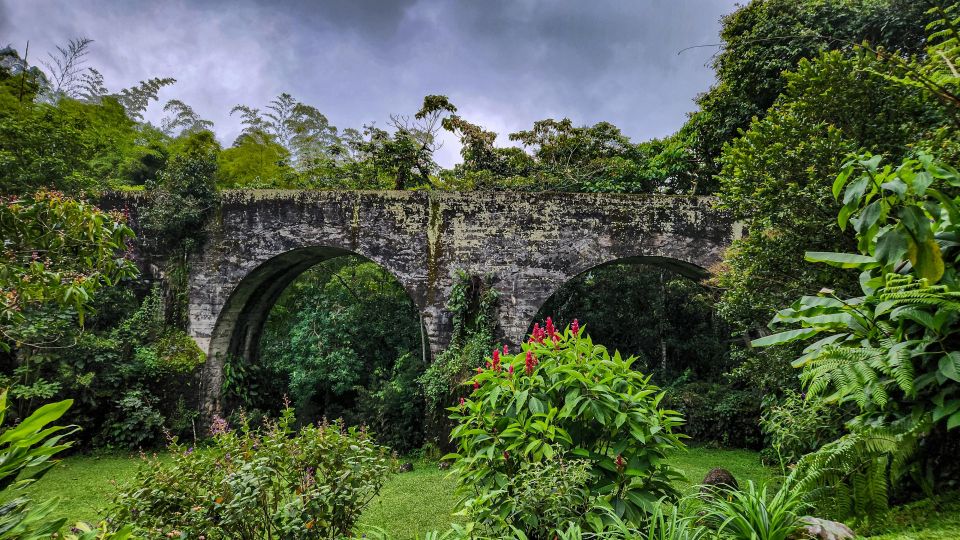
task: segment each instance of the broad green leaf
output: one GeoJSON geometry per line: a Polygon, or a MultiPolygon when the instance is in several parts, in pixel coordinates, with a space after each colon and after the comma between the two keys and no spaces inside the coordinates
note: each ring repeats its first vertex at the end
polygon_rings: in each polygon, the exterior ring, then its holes
{"type": "Polygon", "coordinates": [[[850,203],[843,206],[838,214],[838,223],[842,231],[845,231],[851,215],[857,210],[858,206],[854,203],[850,203]]]}
{"type": "Polygon", "coordinates": [[[934,408],[932,415],[933,422],[937,422],[943,418],[955,414],[960,408],[960,399],[954,399],[934,408]]]}
{"type": "Polygon", "coordinates": [[[859,268],[863,269],[877,266],[877,260],[873,257],[864,255],[848,253],[820,252],[805,252],[805,260],[812,262],[821,262],[843,268],[859,268]]]}
{"type": "Polygon", "coordinates": [[[752,341],[751,345],[755,347],[763,347],[777,345],[805,339],[817,334],[820,330],[813,328],[804,328],[786,331],[759,338],[752,341]]]}
{"type": "Polygon", "coordinates": [[[883,155],[873,155],[866,159],[859,160],[860,165],[868,170],[875,173],[882,159],[883,155]]]}
{"type": "Polygon", "coordinates": [[[838,199],[842,189],[848,180],[854,169],[853,164],[847,164],[840,173],[835,180],[832,187],[832,192],[834,199],[838,199]]]}
{"type": "Polygon", "coordinates": [[[881,187],[902,197],[907,191],[908,187],[906,183],[902,180],[898,178],[894,178],[893,180],[883,183],[881,187]]]}
{"type": "Polygon", "coordinates": [[[875,255],[876,259],[886,266],[894,265],[903,260],[907,256],[908,250],[908,238],[896,228],[892,228],[881,232],[877,236],[875,251],[875,255]]]}
{"type": "Polygon", "coordinates": [[[911,186],[914,192],[919,196],[923,196],[928,188],[933,182],[933,177],[928,171],[920,171],[914,177],[911,186]]]}
{"type": "Polygon", "coordinates": [[[796,303],[804,308],[817,307],[843,308],[847,305],[842,301],[836,298],[828,296],[804,296],[796,303]]]}
{"type": "Polygon", "coordinates": [[[852,222],[856,231],[863,234],[876,224],[881,216],[881,201],[878,200],[873,202],[866,206],[858,216],[852,222]]]}
{"type": "Polygon", "coordinates": [[[933,239],[933,234],[930,220],[919,206],[907,206],[902,208],[898,214],[902,224],[906,231],[914,240],[917,244],[921,244],[933,239]]]}
{"type": "Polygon", "coordinates": [[[862,175],[848,185],[844,193],[843,204],[846,205],[860,200],[863,196],[871,180],[871,178],[867,175],[862,175]]]}
{"type": "Polygon", "coordinates": [[[950,416],[947,422],[947,430],[951,430],[959,426],[960,426],[960,412],[957,412],[950,416]]]}
{"type": "Polygon", "coordinates": [[[960,351],[954,351],[940,358],[938,365],[938,372],[945,377],[954,381],[960,382],[960,351]]]}
{"type": "Polygon", "coordinates": [[[6,431],[0,438],[0,444],[15,442],[39,431],[48,424],[60,418],[69,408],[73,404],[73,400],[66,400],[45,405],[39,408],[26,419],[17,426],[6,431]]]}
{"type": "Polygon", "coordinates": [[[935,198],[946,211],[951,223],[954,224],[960,224],[960,211],[958,211],[955,201],[937,190],[929,189],[928,191],[928,195],[935,198]]]}

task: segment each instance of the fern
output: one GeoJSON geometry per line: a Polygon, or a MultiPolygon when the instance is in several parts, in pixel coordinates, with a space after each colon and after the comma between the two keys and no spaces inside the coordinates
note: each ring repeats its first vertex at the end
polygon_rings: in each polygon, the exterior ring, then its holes
{"type": "MultiPolygon", "coordinates": [[[[927,453],[917,455],[920,441],[929,437],[934,428],[948,431],[960,427],[960,246],[954,240],[960,232],[960,198],[940,191],[941,187],[953,192],[960,183],[960,171],[923,153],[895,167],[883,165],[880,156],[860,156],[850,161],[833,184],[833,195],[839,199],[847,185],[839,224],[852,223],[857,233],[860,254],[807,253],[808,260],[861,270],[862,297],[839,299],[828,287],[817,297],[804,297],[778,313],[770,325],[801,325],[754,341],[755,345],[768,346],[820,337],[792,364],[802,370],[801,378],[809,398],[821,398],[827,403],[855,405],[860,413],[846,424],[847,434],[801,459],[790,477],[801,491],[809,490],[812,497],[840,516],[864,520],[886,511],[889,489],[908,474],[929,492],[936,480],[920,473],[932,470],[927,453]],[[861,176],[851,183],[851,173],[859,166],[861,176]]],[[[931,52],[931,60],[914,69],[912,82],[946,96],[960,81],[956,61],[960,56],[960,7],[937,8],[941,18],[935,25],[930,48],[950,67],[945,71],[931,52]]]]}
{"type": "Polygon", "coordinates": [[[826,445],[816,452],[806,455],[800,460],[788,479],[799,491],[806,492],[811,500],[823,508],[833,510],[838,518],[852,517],[861,522],[867,519],[878,516],[887,510],[889,488],[905,475],[910,458],[915,452],[919,434],[923,432],[922,426],[914,426],[909,430],[901,432],[887,428],[874,428],[854,431],[826,445]]]}

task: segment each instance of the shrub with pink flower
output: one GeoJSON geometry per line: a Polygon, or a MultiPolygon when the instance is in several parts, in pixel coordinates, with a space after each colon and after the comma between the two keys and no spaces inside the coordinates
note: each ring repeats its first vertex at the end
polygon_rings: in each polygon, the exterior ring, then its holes
{"type": "MultiPolygon", "coordinates": [[[[640,521],[658,500],[678,495],[671,482],[680,476],[666,461],[669,454],[682,448],[681,435],[673,432],[684,421],[679,413],[659,407],[663,392],[632,367],[635,359],[609,353],[605,347],[593,343],[578,321],[559,331],[549,317],[542,327],[538,322],[520,351],[510,354],[508,349],[495,349],[489,360],[490,369],[481,369],[465,383],[475,390],[457,406],[449,409],[456,426],[450,434],[459,451],[446,457],[454,460],[470,515],[493,532],[520,526],[529,538],[552,538],[551,531],[528,530],[527,525],[511,522],[509,506],[517,502],[501,489],[524,465],[558,458],[568,460],[585,460],[591,476],[587,486],[598,503],[626,519],[640,521]]],[[[570,517],[584,523],[588,515],[570,517]]]]}

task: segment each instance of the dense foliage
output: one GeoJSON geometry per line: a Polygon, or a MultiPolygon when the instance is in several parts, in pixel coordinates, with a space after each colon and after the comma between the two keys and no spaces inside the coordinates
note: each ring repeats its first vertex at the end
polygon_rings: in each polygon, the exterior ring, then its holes
{"type": "Polygon", "coordinates": [[[196,448],[173,441],[169,448],[171,459],[152,459],[139,471],[134,482],[119,495],[111,512],[113,519],[136,524],[138,534],[146,538],[166,538],[174,536],[257,540],[269,538],[311,539],[336,538],[350,535],[362,510],[376,495],[387,478],[392,466],[387,449],[374,444],[366,432],[337,423],[309,424],[295,431],[293,409],[286,408],[276,422],[270,422],[263,430],[253,430],[246,423],[232,430],[222,418],[214,423],[211,443],[208,447],[196,448]]]}
{"type": "Polygon", "coordinates": [[[858,413],[847,425],[848,434],[800,460],[795,473],[805,488],[820,488],[836,513],[870,517],[886,509],[889,484],[895,486],[911,476],[929,494],[935,487],[954,484],[956,467],[948,457],[960,441],[954,429],[960,425],[960,356],[957,352],[958,304],[956,244],[960,197],[946,194],[960,187],[960,172],[922,153],[918,158],[904,160],[899,166],[883,165],[880,156],[864,156],[846,166],[834,184],[833,193],[845,203],[837,219],[841,226],[851,225],[857,235],[859,254],[807,252],[807,259],[860,271],[861,296],[845,297],[826,287],[818,296],[805,296],[773,318],[773,325],[801,325],[753,342],[759,346],[819,337],[793,364],[803,370],[802,378],[811,398],[823,395],[830,402],[855,404],[858,413]]]}
{"type": "MultiPolygon", "coordinates": [[[[519,353],[495,350],[486,367],[478,369],[471,382],[475,391],[450,411],[457,424],[450,434],[459,450],[451,455],[471,517],[492,530],[521,529],[528,538],[550,538],[563,520],[584,522],[602,506],[611,509],[615,515],[636,522],[652,510],[658,500],[677,496],[671,481],[677,474],[668,464],[667,455],[683,447],[679,436],[672,431],[684,421],[677,413],[658,407],[663,395],[644,375],[632,368],[634,358],[624,359],[595,344],[576,323],[560,333],[548,318],[545,329],[538,327],[519,353]],[[517,513],[519,486],[510,479],[529,470],[529,464],[555,459],[585,461],[583,487],[566,478],[563,489],[579,503],[568,505],[562,519],[535,521],[517,513]],[[581,490],[588,489],[591,502],[581,490]]],[[[561,462],[547,466],[577,466],[561,462]]]]}
{"type": "Polygon", "coordinates": [[[31,196],[5,198],[0,206],[0,228],[3,232],[3,258],[0,267],[0,290],[3,294],[0,310],[0,330],[3,334],[2,346],[8,347],[11,340],[40,348],[54,344],[59,336],[57,331],[43,325],[43,319],[57,315],[50,310],[73,311],[82,325],[84,315],[90,308],[94,293],[100,288],[112,286],[122,279],[137,274],[133,262],[123,256],[134,234],[121,215],[106,213],[56,192],[40,191],[31,196]]]}
{"type": "Polygon", "coordinates": [[[678,429],[700,443],[711,443],[737,447],[758,447],[761,441],[757,425],[760,412],[760,400],[753,388],[738,381],[729,381],[723,376],[736,365],[729,355],[730,329],[714,310],[716,291],[664,267],[638,264],[614,264],[593,269],[567,282],[542,305],[537,318],[552,316],[561,327],[577,319],[590,321],[592,338],[609,348],[636,357],[635,368],[652,376],[668,392],[663,404],[682,413],[686,423],[678,429]]]}
{"type": "Polygon", "coordinates": [[[424,344],[418,314],[406,292],[396,279],[377,264],[358,257],[341,257],[321,263],[302,275],[288,287],[272,310],[262,337],[259,365],[246,365],[239,361],[232,364],[226,383],[228,395],[236,400],[235,404],[270,412],[283,395],[289,395],[300,419],[308,421],[318,418],[343,418],[348,425],[366,424],[380,442],[402,452],[408,452],[423,445],[425,435],[424,399],[417,380],[426,368],[424,344]]]}

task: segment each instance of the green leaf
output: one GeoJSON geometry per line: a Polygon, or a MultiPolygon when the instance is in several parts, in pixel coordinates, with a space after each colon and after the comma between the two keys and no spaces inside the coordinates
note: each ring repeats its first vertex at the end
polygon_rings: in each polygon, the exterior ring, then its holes
{"type": "Polygon", "coordinates": [[[876,259],[886,266],[895,265],[906,258],[908,251],[908,240],[906,236],[897,229],[892,228],[880,233],[877,237],[875,252],[876,259]]]}
{"type": "Polygon", "coordinates": [[[777,345],[805,339],[817,334],[820,330],[813,328],[804,328],[786,331],[759,338],[752,341],[751,345],[755,347],[763,347],[777,345]]]}
{"type": "Polygon", "coordinates": [[[908,187],[904,181],[898,178],[894,178],[893,180],[886,182],[881,185],[882,188],[892,192],[902,197],[907,191],[908,187]]]}
{"type": "Polygon", "coordinates": [[[843,200],[844,205],[850,204],[859,201],[863,196],[871,179],[868,175],[862,175],[857,179],[850,183],[846,189],[843,200]]]}
{"type": "Polygon", "coordinates": [[[935,407],[932,414],[932,418],[934,422],[939,422],[942,418],[955,414],[960,408],[960,399],[955,399],[935,407]]]}
{"type": "Polygon", "coordinates": [[[936,190],[928,190],[928,194],[938,200],[942,206],[947,212],[952,224],[960,224],[960,214],[953,200],[936,190]]]}
{"type": "Polygon", "coordinates": [[[882,159],[882,155],[873,155],[866,159],[860,160],[859,162],[861,166],[872,172],[876,172],[878,166],[882,159]]]}
{"type": "Polygon", "coordinates": [[[856,211],[858,207],[855,203],[851,203],[843,206],[839,212],[838,217],[838,223],[842,231],[846,229],[850,216],[856,211]]]}
{"type": "Polygon", "coordinates": [[[950,416],[947,422],[947,430],[951,430],[959,426],[960,426],[960,412],[957,412],[950,416]]]}
{"type": "Polygon", "coordinates": [[[881,216],[881,201],[877,200],[866,206],[856,219],[852,220],[855,230],[860,233],[863,234],[876,224],[881,216]]]}
{"type": "Polygon", "coordinates": [[[544,405],[537,397],[531,396],[528,401],[529,409],[531,413],[536,414],[542,414],[544,411],[544,405]]]}
{"type": "Polygon", "coordinates": [[[58,402],[49,404],[42,406],[17,426],[4,432],[0,439],[0,444],[4,444],[17,441],[36,433],[48,424],[60,418],[69,408],[73,404],[73,400],[65,400],[58,402]]]}
{"type": "Polygon", "coordinates": [[[924,196],[927,189],[933,182],[933,177],[928,171],[921,171],[915,175],[911,186],[914,192],[919,196],[924,196]]]}
{"type": "Polygon", "coordinates": [[[916,243],[921,244],[933,239],[933,234],[930,220],[919,206],[906,206],[900,210],[898,215],[904,228],[913,238],[916,243]]]}
{"type": "Polygon", "coordinates": [[[842,268],[859,268],[863,269],[877,266],[877,260],[873,257],[864,255],[848,253],[820,252],[805,252],[805,260],[812,262],[821,262],[842,268]]]}
{"type": "Polygon", "coordinates": [[[849,164],[844,168],[834,181],[832,188],[832,192],[834,199],[838,199],[841,191],[849,178],[854,169],[853,165],[849,164]]]}
{"type": "Polygon", "coordinates": [[[941,358],[938,365],[938,370],[943,376],[956,382],[960,382],[960,351],[954,351],[942,357],[941,358]]]}

